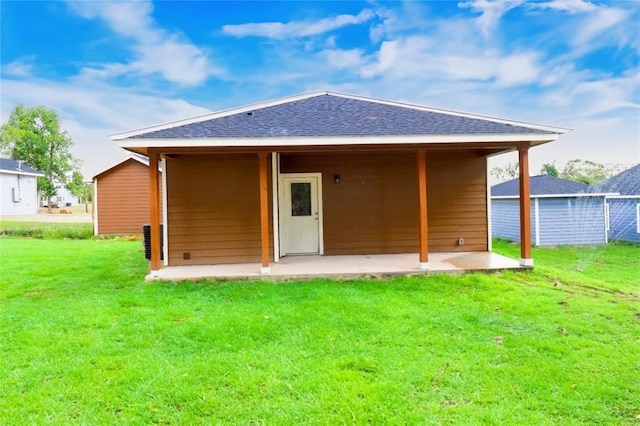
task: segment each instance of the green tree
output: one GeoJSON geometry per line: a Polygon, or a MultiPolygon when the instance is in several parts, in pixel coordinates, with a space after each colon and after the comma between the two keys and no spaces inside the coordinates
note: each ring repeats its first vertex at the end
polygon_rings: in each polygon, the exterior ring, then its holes
{"type": "Polygon", "coordinates": [[[503,181],[515,178],[519,176],[519,164],[516,162],[512,163],[508,163],[506,166],[502,167],[497,166],[492,168],[489,172],[490,176],[499,181],[503,181]]]}
{"type": "Polygon", "coordinates": [[[84,202],[85,192],[85,184],[83,176],[79,171],[74,171],[71,176],[71,179],[67,182],[66,187],[73,196],[77,198],[82,202],[84,202]]]}
{"type": "Polygon", "coordinates": [[[587,160],[575,159],[568,162],[563,169],[560,177],[574,181],[589,184],[596,184],[618,173],[620,169],[620,165],[607,165],[587,160]]]}
{"type": "Polygon", "coordinates": [[[559,172],[556,166],[555,165],[555,161],[551,163],[544,163],[541,168],[540,173],[542,175],[549,175],[554,177],[558,177],[559,176],[559,172]]]}
{"type": "Polygon", "coordinates": [[[70,172],[78,166],[78,160],[68,151],[73,143],[65,131],[61,131],[57,111],[41,106],[29,107],[19,104],[14,108],[8,121],[0,127],[0,139],[2,143],[1,150],[10,153],[14,159],[24,161],[30,166],[42,172],[46,176],[38,178],[38,191],[47,198],[51,207],[51,200],[60,186],[66,185],[70,172]]]}
{"type": "Polygon", "coordinates": [[[89,212],[88,211],[88,204],[91,200],[91,191],[92,193],[91,185],[86,182],[85,181],[82,174],[78,171],[74,171],[71,178],[67,184],[66,187],[71,193],[75,198],[76,196],[81,203],[85,204],[85,211],[89,212]]]}

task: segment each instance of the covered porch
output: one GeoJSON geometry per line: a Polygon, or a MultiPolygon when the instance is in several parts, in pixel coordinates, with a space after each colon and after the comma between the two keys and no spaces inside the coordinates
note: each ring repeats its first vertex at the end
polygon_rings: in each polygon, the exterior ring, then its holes
{"type": "Polygon", "coordinates": [[[163,269],[153,271],[145,277],[147,281],[161,280],[166,281],[176,281],[209,279],[216,280],[239,279],[265,279],[276,281],[295,279],[309,279],[317,277],[336,278],[353,278],[377,276],[412,275],[425,275],[437,273],[463,273],[469,271],[492,272],[504,270],[515,270],[530,269],[530,266],[522,266],[519,261],[491,252],[452,252],[448,253],[433,253],[429,255],[430,270],[421,270],[418,263],[419,253],[401,254],[325,256],[288,256],[271,265],[270,275],[261,274],[262,265],[257,263],[175,266],[168,266],[163,269]]]}
{"type": "Polygon", "coordinates": [[[556,139],[568,130],[341,94],[320,92],[289,97],[115,135],[122,148],[148,156],[150,164],[162,163],[162,185],[157,167],[149,167],[150,205],[150,279],[232,278],[268,276],[274,278],[403,274],[532,268],[528,157],[530,148],[556,139]],[[521,254],[517,261],[491,253],[491,220],[487,157],[516,150],[519,158],[521,254]]]}
{"type": "MultiPolygon", "coordinates": [[[[529,215],[520,214],[522,241],[520,260],[509,259],[491,252],[490,210],[482,210],[482,223],[486,223],[487,229],[482,229],[477,237],[484,246],[474,246],[467,250],[460,250],[465,241],[456,244],[455,251],[434,247],[430,243],[430,228],[435,228],[433,215],[429,215],[428,186],[428,158],[440,152],[408,148],[406,152],[409,158],[413,157],[415,186],[417,194],[409,196],[416,201],[415,210],[409,209],[405,216],[416,216],[418,220],[411,227],[410,238],[417,247],[400,253],[343,253],[329,252],[323,248],[321,236],[319,253],[312,255],[295,254],[305,252],[281,252],[281,238],[282,216],[278,212],[278,207],[283,204],[279,198],[278,183],[282,181],[278,153],[252,152],[248,156],[256,159],[258,186],[258,208],[253,211],[258,219],[259,237],[257,247],[261,262],[256,260],[227,262],[203,262],[196,264],[175,263],[170,261],[169,245],[160,246],[160,223],[165,222],[163,241],[176,241],[167,234],[172,223],[167,214],[161,221],[160,206],[160,186],[166,191],[166,184],[159,185],[159,174],[157,169],[149,167],[151,200],[151,271],[147,279],[183,280],[206,278],[246,278],[254,276],[271,276],[283,279],[310,276],[352,276],[378,274],[408,274],[434,272],[490,271],[494,270],[532,268],[530,232],[531,228],[529,215]],[[164,262],[160,258],[160,251],[164,251],[164,262]]],[[[514,143],[519,155],[521,193],[526,195],[520,198],[520,212],[530,211],[529,197],[528,154],[529,146],[525,143],[514,143]]],[[[149,152],[150,162],[162,161],[166,170],[166,161],[173,158],[165,154],[149,152]]],[[[452,235],[465,235],[471,225],[463,221],[453,226],[455,230],[452,235]]],[[[476,197],[483,202],[488,199],[487,185],[483,182],[483,191],[476,197]]],[[[358,235],[350,235],[351,240],[357,243],[358,235]]],[[[462,213],[458,211],[451,214],[459,218],[462,213]]],[[[479,154],[478,159],[484,164],[485,159],[479,154]]],[[[323,230],[321,213],[319,231],[323,230]]],[[[457,149],[455,153],[465,153],[464,149],[457,149]]],[[[164,200],[171,199],[165,193],[164,200]]],[[[483,165],[482,175],[487,172],[483,165]]]]}

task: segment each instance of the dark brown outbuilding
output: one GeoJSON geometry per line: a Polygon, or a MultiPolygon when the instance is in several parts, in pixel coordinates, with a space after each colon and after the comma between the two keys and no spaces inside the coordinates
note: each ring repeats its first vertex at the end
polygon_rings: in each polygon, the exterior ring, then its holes
{"type": "Polygon", "coordinates": [[[95,235],[115,234],[142,233],[142,226],[150,222],[150,214],[149,163],[146,157],[134,154],[125,160],[93,177],[94,197],[94,215],[93,219],[95,235]]]}

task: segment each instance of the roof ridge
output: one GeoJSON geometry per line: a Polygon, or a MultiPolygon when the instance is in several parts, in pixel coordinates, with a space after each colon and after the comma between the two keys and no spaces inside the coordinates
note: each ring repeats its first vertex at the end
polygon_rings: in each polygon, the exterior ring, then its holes
{"type": "Polygon", "coordinates": [[[453,110],[442,108],[423,105],[408,102],[384,100],[385,99],[364,96],[360,95],[355,95],[328,91],[326,94],[348,98],[379,103],[389,105],[414,109],[424,111],[475,119],[485,120],[503,124],[508,124],[561,133],[566,133],[574,129],[569,128],[539,124],[523,121],[501,118],[488,115],[453,110]]]}
{"type": "Polygon", "coordinates": [[[536,124],[520,121],[504,119],[488,116],[425,106],[406,102],[393,101],[357,95],[336,92],[325,90],[317,90],[288,96],[218,111],[186,119],[169,122],[111,135],[111,139],[117,141],[134,137],[149,133],[200,123],[243,113],[248,113],[258,110],[326,95],[389,106],[431,113],[440,114],[507,125],[556,134],[563,134],[571,129],[536,124]]]}

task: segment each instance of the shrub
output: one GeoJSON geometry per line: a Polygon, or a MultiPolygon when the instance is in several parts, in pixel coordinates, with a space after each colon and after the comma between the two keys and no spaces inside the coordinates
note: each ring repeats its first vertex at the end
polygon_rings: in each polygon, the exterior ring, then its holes
{"type": "Polygon", "coordinates": [[[0,235],[7,236],[31,238],[44,239],[89,239],[93,238],[93,231],[91,223],[57,223],[35,222],[0,222],[0,235]]]}

